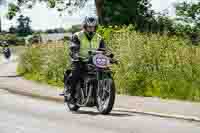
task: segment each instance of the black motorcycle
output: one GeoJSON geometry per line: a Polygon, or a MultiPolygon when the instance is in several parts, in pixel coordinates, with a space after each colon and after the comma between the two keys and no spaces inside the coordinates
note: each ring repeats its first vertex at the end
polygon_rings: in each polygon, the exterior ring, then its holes
{"type": "MultiPolygon", "coordinates": [[[[92,107],[96,106],[98,110],[101,114],[109,114],[111,111],[113,107],[115,99],[115,85],[112,76],[112,72],[109,68],[111,64],[116,63],[118,63],[113,58],[113,54],[109,54],[103,51],[89,51],[90,56],[88,61],[84,62],[86,65],[86,70],[83,71],[81,75],[81,80],[77,81],[75,97],[75,103],[71,103],[68,99],[69,99],[71,86],[70,81],[72,75],[71,70],[67,70],[64,75],[64,101],[65,105],[69,108],[70,111],[76,111],[81,107],[92,107]]],[[[81,57],[79,57],[80,59],[81,61],[81,57]]]]}

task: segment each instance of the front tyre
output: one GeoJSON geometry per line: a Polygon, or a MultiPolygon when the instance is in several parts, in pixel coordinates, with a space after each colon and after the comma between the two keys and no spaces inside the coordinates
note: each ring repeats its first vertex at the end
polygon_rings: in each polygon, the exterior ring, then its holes
{"type": "Polygon", "coordinates": [[[104,79],[100,81],[99,80],[96,97],[97,104],[97,108],[100,113],[105,115],[110,113],[113,107],[115,100],[115,85],[113,80],[111,79],[104,79]]]}

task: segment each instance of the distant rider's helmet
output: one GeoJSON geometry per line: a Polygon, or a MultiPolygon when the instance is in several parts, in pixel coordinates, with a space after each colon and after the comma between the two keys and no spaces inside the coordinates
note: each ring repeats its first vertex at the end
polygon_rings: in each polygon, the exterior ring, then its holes
{"type": "Polygon", "coordinates": [[[8,43],[5,41],[2,42],[3,47],[8,47],[8,43]]]}

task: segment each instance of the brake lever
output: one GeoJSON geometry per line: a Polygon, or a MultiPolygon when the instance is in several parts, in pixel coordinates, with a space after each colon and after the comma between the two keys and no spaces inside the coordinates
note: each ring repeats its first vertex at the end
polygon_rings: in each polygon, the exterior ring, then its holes
{"type": "Polygon", "coordinates": [[[111,57],[111,63],[113,64],[117,64],[118,66],[119,62],[117,59],[112,59],[111,57]]]}

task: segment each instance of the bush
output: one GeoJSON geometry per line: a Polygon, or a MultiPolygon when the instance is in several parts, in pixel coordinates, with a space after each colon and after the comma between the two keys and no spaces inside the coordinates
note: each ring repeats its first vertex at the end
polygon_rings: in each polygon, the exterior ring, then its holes
{"type": "Polygon", "coordinates": [[[20,45],[24,45],[25,44],[25,40],[22,38],[18,37],[14,34],[6,34],[4,35],[0,35],[0,40],[2,40],[6,41],[11,45],[19,46],[20,45]]]}
{"type": "Polygon", "coordinates": [[[39,34],[34,34],[36,35],[32,35],[27,41],[31,44],[40,43],[41,38],[39,34]]]}
{"type": "MultiPolygon", "coordinates": [[[[164,98],[171,98],[193,100],[200,100],[200,88],[197,83],[200,83],[200,70],[199,47],[188,45],[189,41],[175,36],[171,37],[165,36],[161,36],[158,34],[143,34],[135,32],[125,28],[123,28],[119,31],[112,31],[112,34],[109,34],[109,41],[107,40],[109,46],[114,52],[120,63],[119,65],[113,67],[113,71],[115,71],[114,79],[116,80],[116,84],[118,91],[118,93],[123,94],[143,96],[156,96],[164,98]]],[[[105,35],[105,31],[103,35],[105,35]]]]}
{"type": "Polygon", "coordinates": [[[66,30],[66,32],[67,32],[70,33],[68,32],[74,33],[80,31],[82,29],[81,26],[82,25],[73,25],[72,27],[66,30]]]}

